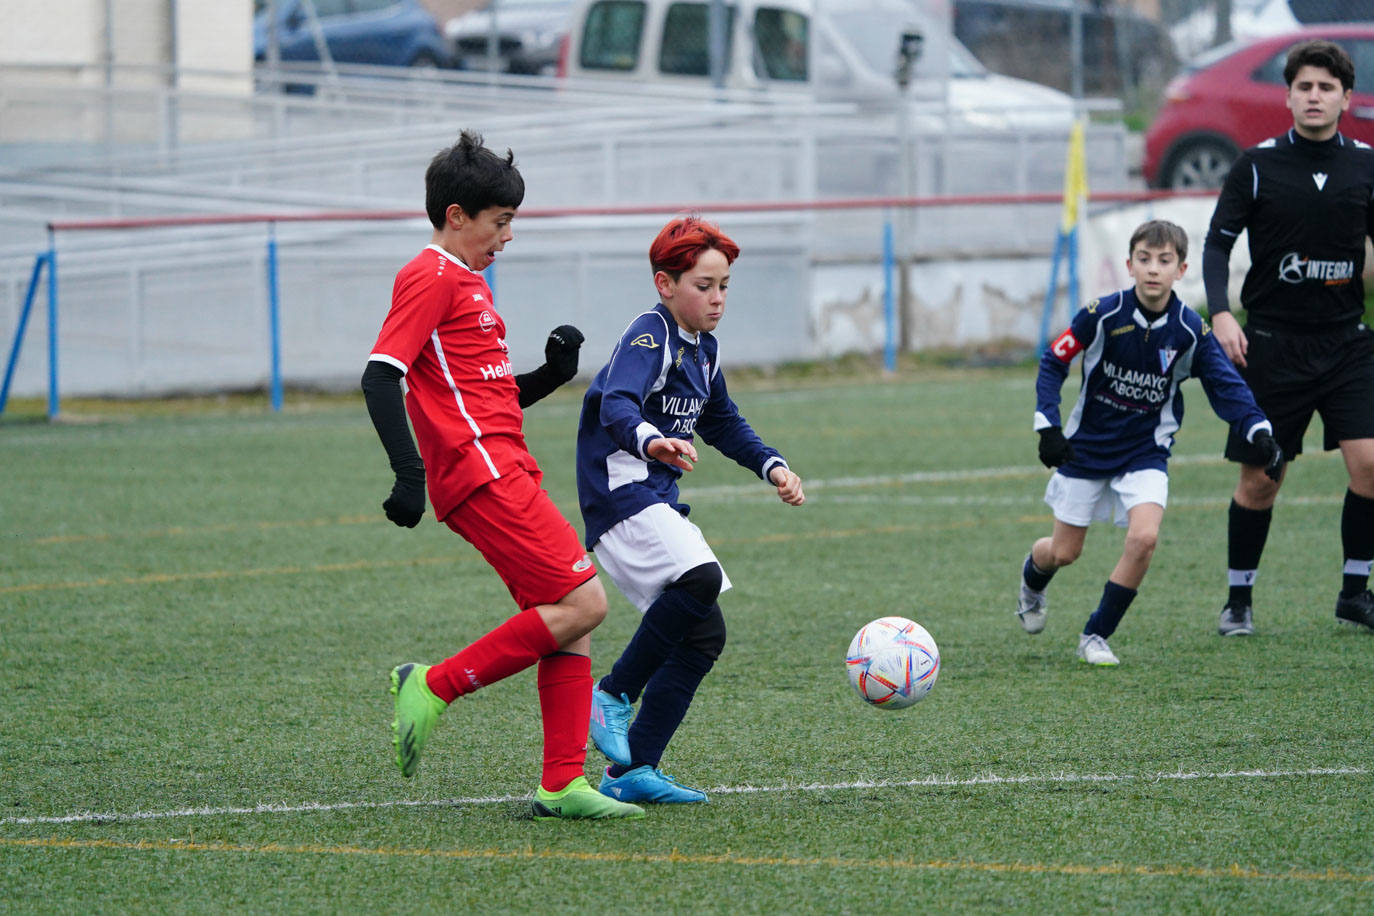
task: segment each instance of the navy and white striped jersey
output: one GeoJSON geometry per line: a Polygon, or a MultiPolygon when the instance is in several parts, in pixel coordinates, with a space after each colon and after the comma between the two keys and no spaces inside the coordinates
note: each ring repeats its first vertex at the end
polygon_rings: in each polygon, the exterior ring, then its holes
{"type": "Polygon", "coordinates": [[[1100,479],[1149,468],[1167,471],[1167,460],[1185,409],[1180,384],[1189,377],[1199,378],[1215,413],[1250,441],[1259,429],[1272,430],[1249,389],[1199,316],[1172,293],[1164,312],[1153,315],[1140,307],[1133,287],[1090,302],[1075,315],[1069,328],[1047,349],[1040,361],[1034,429],[1060,426],[1073,447],[1075,459],[1057,469],[1068,477],[1100,479]],[[1077,402],[1061,425],[1060,412],[1061,389],[1075,355],[1083,354],[1081,388],[1077,402]]]}
{"type": "Polygon", "coordinates": [[[651,439],[663,437],[692,440],[696,437],[765,479],[774,466],[787,464],[776,450],[765,445],[730,399],[718,360],[718,342],[710,332],[691,335],[681,330],[661,303],[635,317],[619,340],[608,363],[598,372],[584,397],[577,438],[577,484],[587,546],[590,550],[610,527],[655,503],[667,503],[685,515],[690,507],[679,502],[678,483],[682,470],[648,457],[644,447],[651,439]]]}

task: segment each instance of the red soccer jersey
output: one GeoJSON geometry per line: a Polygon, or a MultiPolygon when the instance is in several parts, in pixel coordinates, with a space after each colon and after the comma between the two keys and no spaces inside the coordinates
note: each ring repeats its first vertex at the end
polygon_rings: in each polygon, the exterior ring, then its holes
{"type": "Polygon", "coordinates": [[[518,403],[518,388],[508,356],[504,321],[495,310],[489,288],[483,277],[437,246],[429,245],[397,274],[390,309],[369,359],[390,363],[405,373],[407,409],[425,465],[430,498],[439,519],[443,519],[475,489],[518,468],[539,471],[522,434],[523,414],[518,403]]]}

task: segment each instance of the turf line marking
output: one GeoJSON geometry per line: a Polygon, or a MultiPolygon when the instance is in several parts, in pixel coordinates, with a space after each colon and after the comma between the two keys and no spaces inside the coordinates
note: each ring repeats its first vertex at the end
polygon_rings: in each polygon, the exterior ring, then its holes
{"type": "MultiPolygon", "coordinates": [[[[130,538],[176,537],[299,528],[311,528],[384,523],[380,517],[368,514],[318,519],[246,522],[200,526],[177,526],[139,531],[41,536],[32,539],[31,543],[44,546],[107,541],[130,538]]],[[[1048,477],[1048,470],[1036,465],[908,472],[900,474],[806,479],[805,486],[808,491],[886,488],[917,484],[1048,477]]],[[[683,495],[685,499],[735,501],[743,497],[756,497],[764,502],[777,499],[771,487],[755,483],[695,488],[684,486],[683,495]]],[[[1171,458],[1170,465],[1229,465],[1223,458],[1208,455],[1184,455],[1171,458]]],[[[952,505],[991,504],[983,497],[946,497],[927,498],[933,505],[942,499],[950,499],[952,505]]],[[[1284,497],[1284,503],[1297,505],[1326,504],[1332,500],[1326,497],[1284,497]]],[[[833,498],[834,502],[863,500],[862,496],[833,498]]],[[[1309,462],[1329,458],[1331,454],[1312,455],[1309,462]]],[[[1038,497],[1032,493],[1027,501],[1038,501],[1038,497]]],[[[1229,499],[1223,499],[1219,504],[1229,504],[1229,499]]]]}
{"type": "MultiPolygon", "coordinates": [[[[1049,784],[1185,781],[1221,779],[1284,779],[1289,778],[1368,775],[1370,770],[1359,767],[1335,767],[1282,770],[1238,770],[1214,772],[1180,771],[1149,774],[1079,774],[1067,773],[1009,776],[987,775],[964,778],[942,776],[920,777],[908,780],[861,781],[834,783],[784,784],[772,786],[718,786],[705,791],[717,794],[794,793],[916,787],[951,787],[1049,784]]],[[[129,822],[177,818],[264,814],[290,814],[407,807],[459,807],[471,805],[488,805],[530,800],[531,796],[527,794],[430,800],[399,800],[368,802],[305,803],[296,805],[272,804],[238,807],[202,807],[154,811],[116,812],[84,812],[54,816],[13,816],[0,818],[0,826],[20,825],[129,822]]]]}
{"type": "Polygon", "coordinates": [[[1045,874],[1075,876],[1169,877],[1317,882],[1374,883],[1374,875],[1357,874],[1344,870],[1269,872],[1237,864],[1222,868],[1112,864],[1096,865],[960,860],[849,859],[834,857],[757,856],[733,853],[693,854],[673,850],[667,853],[638,853],[582,852],[528,847],[516,850],[411,848],[308,844],[243,844],[173,840],[123,841],[106,839],[0,838],[0,847],[74,850],[88,849],[130,851],[359,856],[504,861],[564,861],[605,864],[729,865],[745,867],[833,868],[927,871],[960,871],[1011,874],[1045,874]]]}

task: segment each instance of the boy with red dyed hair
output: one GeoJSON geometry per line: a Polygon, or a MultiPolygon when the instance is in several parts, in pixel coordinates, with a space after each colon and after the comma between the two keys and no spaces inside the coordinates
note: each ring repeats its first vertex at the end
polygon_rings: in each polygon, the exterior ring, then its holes
{"type": "Polygon", "coordinates": [[[773,485],[784,504],[799,506],[804,500],[801,481],[777,451],[765,445],[740,413],[728,393],[713,333],[723,314],[731,266],[740,247],[709,222],[690,216],[669,221],[650,246],[650,262],[660,303],[633,319],[586,393],[578,431],[577,480],[587,545],[620,590],[644,614],[640,625],[616,663],[592,693],[591,739],[612,762],[599,786],[601,793],[626,802],[683,803],[707,801],[705,792],[682,785],[659,769],[660,760],[702,681],[724,648],[726,627],[717,598],[731,583],[679,497],[678,480],[698,459],[695,436],[773,485]],[[637,717],[631,704],[643,698],[637,717]]]}
{"type": "Polygon", "coordinates": [[[426,742],[441,713],[455,699],[535,665],[544,733],[543,771],[533,804],[535,819],[643,817],[643,809],[596,793],[584,776],[591,690],[590,633],[606,615],[606,595],[576,534],[540,486],[542,474],[523,441],[522,410],[575,376],[582,335],[570,325],[553,330],[545,347],[546,363],[532,372],[515,376],[508,358],[504,324],[481,273],[513,237],[510,225],[523,198],[524,184],[510,151],[502,158],[483,145],[481,136],[464,130],[457,144],[435,155],[426,173],[426,209],[434,229],[430,244],[396,275],[391,306],[361,380],[368,410],[397,478],[383,511],[397,525],[413,529],[424,515],[426,481],[437,518],[474,545],[503,579],[521,611],[450,658],[432,666],[408,662],[392,669],[390,690],[395,696],[393,735],[397,764],[406,778],[414,775],[426,742]],[[418,453],[406,420],[407,412],[419,443],[418,453]]]}

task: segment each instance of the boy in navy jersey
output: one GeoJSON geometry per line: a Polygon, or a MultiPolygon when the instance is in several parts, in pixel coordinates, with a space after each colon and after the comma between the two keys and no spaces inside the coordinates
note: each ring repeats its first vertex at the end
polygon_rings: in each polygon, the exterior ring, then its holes
{"type": "Polygon", "coordinates": [[[717,598],[731,583],[679,497],[678,480],[698,459],[696,436],[773,485],[784,504],[799,506],[804,500],[801,481],[777,451],[765,445],[740,413],[728,393],[713,332],[723,315],[730,268],[740,249],[714,225],[693,217],[672,220],[660,232],[648,252],[660,303],[633,319],[584,397],[577,444],[577,482],[588,547],[594,550],[603,570],[643,615],[640,626],[611,670],[592,692],[591,739],[612,762],[600,784],[600,792],[625,802],[684,803],[707,801],[705,793],[681,784],[658,769],[665,748],[684,717],[697,688],[722,651],[727,630],[717,598]],[[632,703],[643,698],[637,717],[632,703]]]}
{"type": "Polygon", "coordinates": [[[434,228],[429,244],[396,275],[391,304],[361,380],[367,407],[396,479],[382,509],[396,525],[414,529],[424,515],[427,488],[437,518],[476,547],[502,578],[520,611],[449,658],[433,665],[406,663],[392,669],[389,688],[395,697],[392,727],[396,763],[405,777],[414,776],[427,741],[440,715],[456,699],[535,665],[544,737],[543,770],[533,803],[535,819],[644,817],[642,808],[608,799],[591,788],[584,775],[591,671],[590,633],[606,615],[606,594],[575,532],[540,485],[542,475],[523,438],[523,409],[575,376],[581,334],[570,325],[555,329],[545,346],[546,364],[516,376],[508,359],[505,325],[482,274],[513,237],[511,223],[524,196],[524,183],[509,151],[503,158],[484,146],[479,135],[465,130],[457,143],[435,155],[426,173],[426,211],[434,228]]]}
{"type": "Polygon", "coordinates": [[[1052,535],[1037,540],[1023,563],[1017,613],[1024,630],[1038,634],[1045,626],[1047,601],[1044,590],[1057,570],[1079,558],[1090,522],[1112,519],[1127,531],[1123,552],[1080,636],[1077,655],[1084,662],[1108,667],[1119,663],[1107,642],[1136,596],[1155,548],[1168,493],[1167,460],[1185,409],[1179,385],[1190,376],[1199,378],[1215,412],[1264,455],[1266,472],[1278,477],[1283,459],[1265,415],[1198,315],[1182,303],[1171,289],[1186,270],[1187,235],[1178,225],[1155,219],[1139,226],[1130,239],[1127,268],[1136,285],[1088,303],[1047,350],[1040,361],[1034,427],[1040,435],[1039,460],[1054,469],[1044,496],[1055,517],[1052,535]],[[1068,418],[1060,423],[1060,391],[1073,358],[1083,355],[1081,393],[1068,418]]]}

